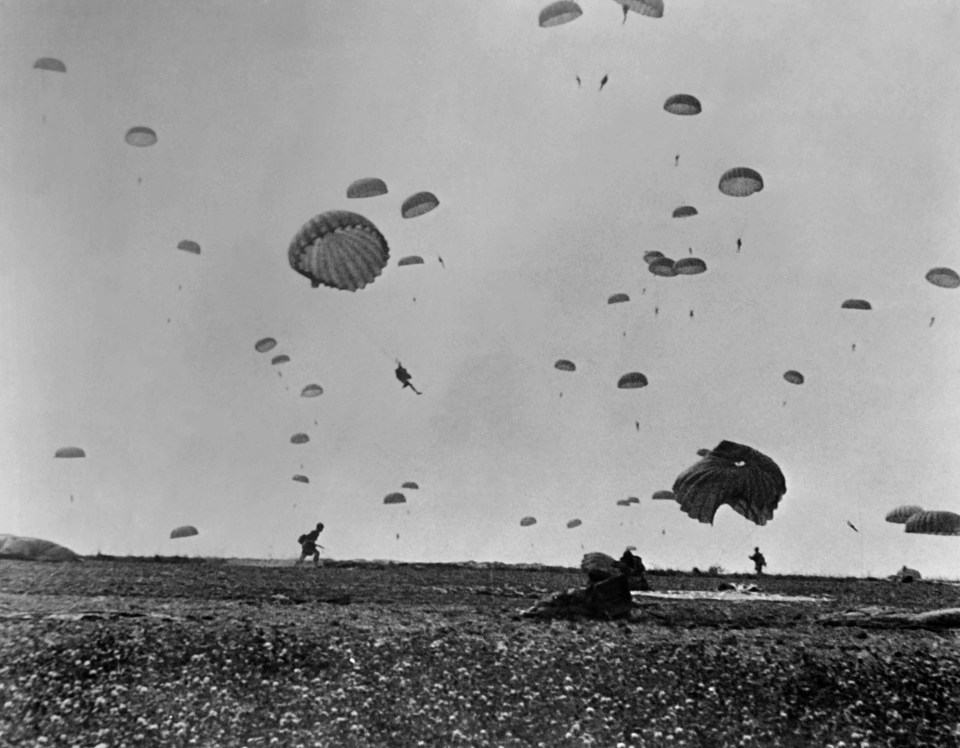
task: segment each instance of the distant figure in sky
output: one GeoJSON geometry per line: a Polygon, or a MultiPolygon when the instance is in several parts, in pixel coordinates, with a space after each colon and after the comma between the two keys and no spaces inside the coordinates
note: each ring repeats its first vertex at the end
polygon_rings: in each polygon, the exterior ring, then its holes
{"type": "Polygon", "coordinates": [[[748,559],[754,562],[756,572],[758,575],[762,575],[764,566],[766,565],[765,559],[758,547],[755,547],[754,552],[748,559]]]}
{"type": "Polygon", "coordinates": [[[655,306],[655,316],[657,316],[659,312],[659,307],[657,306],[655,306]]]}
{"type": "Polygon", "coordinates": [[[694,317],[694,311],[691,309],[689,312],[690,319],[694,317]]]}
{"type": "Polygon", "coordinates": [[[599,89],[601,92],[608,81],[608,74],[605,74],[601,80],[599,89]]]}
{"type": "Polygon", "coordinates": [[[398,360],[397,363],[397,367],[395,371],[396,378],[402,383],[403,388],[409,387],[418,395],[423,394],[417,390],[410,380],[411,380],[411,376],[407,370],[402,365],[398,360]]]}
{"type": "Polygon", "coordinates": [[[640,425],[639,421],[635,421],[635,427],[638,432],[640,429],[640,425]]]}
{"type": "Polygon", "coordinates": [[[675,167],[678,166],[679,158],[679,154],[675,155],[675,167]]]}
{"type": "Polygon", "coordinates": [[[929,327],[932,327],[934,323],[935,319],[936,318],[932,316],[930,320],[929,327]]]}
{"type": "Polygon", "coordinates": [[[854,342],[851,347],[852,352],[855,352],[856,350],[856,345],[854,342]]]}
{"type": "Polygon", "coordinates": [[[689,247],[688,250],[688,254],[692,256],[692,247],[689,247]]]}
{"type": "Polygon", "coordinates": [[[646,289],[644,286],[641,291],[641,295],[644,295],[646,290],[646,289]]]}
{"type": "Polygon", "coordinates": [[[625,23],[627,19],[628,9],[627,5],[624,4],[622,7],[623,9],[623,18],[622,25],[625,25],[625,23]]]}
{"type": "Polygon", "coordinates": [[[310,532],[299,537],[298,540],[301,546],[301,554],[296,565],[300,566],[307,558],[312,556],[315,568],[319,566],[319,560],[320,558],[319,549],[324,546],[318,546],[317,542],[319,535],[324,529],[323,523],[317,523],[316,527],[310,532]]]}
{"type": "Polygon", "coordinates": [[[438,256],[438,260],[442,267],[445,269],[445,265],[443,260],[442,257],[438,256]]]}
{"type": "Polygon", "coordinates": [[[849,520],[845,523],[856,532],[860,532],[859,531],[849,520]]]}
{"type": "Polygon", "coordinates": [[[742,244],[741,238],[738,237],[736,244],[737,244],[737,253],[740,253],[741,248],[742,244]]]}
{"type": "Polygon", "coordinates": [[[576,77],[576,81],[579,88],[581,85],[581,79],[578,74],[576,77]]]}

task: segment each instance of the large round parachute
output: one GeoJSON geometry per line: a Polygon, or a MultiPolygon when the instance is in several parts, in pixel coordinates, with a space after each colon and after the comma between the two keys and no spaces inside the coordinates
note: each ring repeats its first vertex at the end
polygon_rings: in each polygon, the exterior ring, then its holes
{"type": "Polygon", "coordinates": [[[420,488],[417,482],[411,481],[407,481],[402,484],[402,488],[407,489],[411,489],[416,490],[420,488]]]}
{"type": "Polygon", "coordinates": [[[729,196],[742,197],[751,195],[762,190],[764,185],[761,175],[756,171],[747,167],[736,167],[725,172],[719,182],[719,188],[721,192],[729,196]]]}
{"type": "Polygon", "coordinates": [[[170,532],[170,538],[174,539],[186,537],[195,536],[199,534],[197,529],[193,526],[189,525],[185,525],[176,528],[170,532]]]}
{"type": "Polygon", "coordinates": [[[615,293],[608,298],[608,304],[616,304],[620,303],[629,302],[630,298],[628,294],[624,293],[615,293]]]}
{"type": "Polygon", "coordinates": [[[673,218],[684,218],[699,215],[697,210],[694,206],[686,205],[677,207],[673,210],[672,215],[673,218]]]}
{"type": "Polygon", "coordinates": [[[177,248],[183,251],[198,255],[201,254],[201,247],[197,242],[190,240],[183,240],[178,243],[177,248]]]}
{"type": "Polygon", "coordinates": [[[64,447],[56,450],[55,455],[56,458],[82,458],[86,456],[84,450],[78,447],[64,447]]]}
{"type": "Polygon", "coordinates": [[[675,495],[673,491],[665,490],[657,490],[652,495],[652,499],[657,500],[675,500],[675,495]]]}
{"type": "Polygon", "coordinates": [[[274,348],[277,344],[277,341],[272,338],[268,337],[259,340],[255,345],[256,352],[264,353],[268,352],[274,348]]]}
{"type": "Polygon", "coordinates": [[[694,275],[706,272],[707,268],[706,262],[699,258],[694,257],[680,258],[674,263],[673,268],[674,274],[679,275],[694,275]]]}
{"type": "Polygon", "coordinates": [[[574,362],[567,360],[562,359],[555,362],[555,368],[562,371],[571,372],[575,371],[576,369],[574,362]]]}
{"type": "Polygon", "coordinates": [[[769,457],[747,446],[724,440],[707,455],[679,475],[672,488],[684,513],[703,523],[713,523],[715,513],[721,505],[728,504],[737,512],[758,525],[763,525],[772,518],[775,510],[787,489],[785,479],[778,465],[769,457]]]}
{"type": "Polygon", "coordinates": [[[788,370],[783,375],[784,379],[788,382],[795,385],[799,385],[804,383],[804,376],[799,372],[795,370],[788,370]]]}
{"type": "Polygon", "coordinates": [[[406,497],[401,493],[397,492],[393,492],[386,495],[383,500],[383,504],[388,505],[406,503],[406,497]]]}
{"type": "Polygon", "coordinates": [[[632,11],[644,16],[655,18],[661,18],[664,11],[664,5],[662,0],[614,0],[625,9],[624,11],[632,11]]]}
{"type": "Polygon", "coordinates": [[[582,15],[582,10],[580,6],[572,0],[558,0],[546,6],[540,11],[539,18],[539,26],[545,28],[557,26],[567,23],[574,20],[582,15]]]}
{"type": "Polygon", "coordinates": [[[871,310],[872,308],[870,302],[862,299],[846,299],[841,306],[842,309],[862,310],[871,310]]]}
{"type": "Polygon", "coordinates": [[[404,218],[411,218],[419,216],[429,212],[439,206],[439,200],[433,193],[426,191],[421,191],[405,199],[401,208],[401,213],[404,218]]]}
{"type": "Polygon", "coordinates": [[[672,277],[677,274],[674,267],[675,263],[672,259],[665,257],[659,257],[648,263],[648,270],[655,275],[663,277],[672,277]]]}
{"type": "Polygon", "coordinates": [[[316,397],[323,394],[323,390],[321,386],[316,384],[311,384],[304,387],[301,393],[301,397],[310,398],[316,397]]]}
{"type": "Polygon", "coordinates": [[[420,265],[425,263],[422,257],[415,255],[411,255],[400,259],[397,266],[420,265]]]}
{"type": "Polygon", "coordinates": [[[520,521],[520,526],[525,527],[530,526],[536,524],[537,521],[535,517],[531,516],[525,516],[520,521]]]}
{"type": "Polygon", "coordinates": [[[701,103],[697,98],[688,94],[676,94],[668,98],[663,106],[664,110],[672,114],[686,116],[696,115],[702,112],[701,103]]]}
{"type": "Polygon", "coordinates": [[[905,524],[913,516],[923,511],[922,507],[915,505],[904,505],[891,510],[885,517],[885,521],[896,524],[905,524]]]}
{"type": "Polygon", "coordinates": [[[939,287],[951,289],[956,288],[960,285],[960,276],[952,269],[945,267],[937,267],[928,271],[925,277],[928,282],[939,287]]]}
{"type": "Polygon", "coordinates": [[[292,240],[288,250],[288,259],[291,266],[296,272],[308,278],[314,288],[322,285],[341,290],[355,291],[374,281],[381,273],[389,258],[389,248],[386,240],[373,223],[361,215],[347,211],[330,211],[318,215],[306,222],[292,240]]]}
{"type": "Polygon", "coordinates": [[[573,529],[582,525],[582,521],[579,519],[572,519],[565,524],[568,529],[573,529]]]}
{"type": "Polygon", "coordinates": [[[654,261],[665,257],[662,252],[652,250],[644,252],[643,259],[648,265],[654,261]]]}
{"type": "Polygon", "coordinates": [[[347,198],[367,198],[387,194],[388,191],[386,183],[381,179],[377,178],[362,178],[355,181],[349,185],[346,194],[347,198]]]}
{"type": "Polygon", "coordinates": [[[648,385],[648,381],[645,375],[639,372],[630,372],[623,375],[619,378],[617,386],[621,389],[634,389],[644,387],[648,385]]]}
{"type": "Polygon", "coordinates": [[[293,481],[304,483],[309,483],[309,479],[306,475],[298,474],[292,477],[293,481]]]}
{"type": "Polygon", "coordinates": [[[28,561],[56,562],[77,561],[83,561],[81,557],[73,551],[63,546],[48,540],[7,534],[0,534],[0,559],[12,559],[28,561]]]}
{"type": "Polygon", "coordinates": [[[297,433],[290,437],[290,442],[294,444],[304,444],[310,441],[309,436],[305,433],[297,433]]]}
{"type": "Polygon", "coordinates": [[[921,511],[910,517],[905,524],[906,533],[954,536],[960,536],[960,514],[948,511],[921,511]]]}
{"type": "Polygon", "coordinates": [[[66,73],[67,71],[65,64],[60,59],[46,57],[37,59],[33,66],[34,69],[38,69],[55,72],[66,73]]]}
{"type": "Polygon", "coordinates": [[[273,365],[277,365],[289,362],[291,360],[289,356],[285,354],[281,354],[272,358],[271,363],[273,365]]]}
{"type": "Polygon", "coordinates": [[[136,147],[146,147],[153,146],[157,141],[157,135],[155,131],[148,127],[142,126],[136,126],[129,129],[125,136],[125,141],[129,144],[136,147]]]}

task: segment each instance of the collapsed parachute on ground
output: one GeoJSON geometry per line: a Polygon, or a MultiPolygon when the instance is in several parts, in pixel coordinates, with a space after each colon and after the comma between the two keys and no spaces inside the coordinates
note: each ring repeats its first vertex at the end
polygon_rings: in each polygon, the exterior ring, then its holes
{"type": "Polygon", "coordinates": [[[65,64],[61,60],[54,58],[40,58],[34,62],[33,68],[43,70],[55,72],[66,73],[67,71],[65,64]]]}
{"type": "Polygon", "coordinates": [[[925,277],[927,281],[936,286],[951,289],[960,287],[960,276],[954,270],[944,267],[938,267],[932,269],[926,273],[925,277]]]}
{"type": "Polygon", "coordinates": [[[915,505],[904,505],[891,510],[885,517],[885,521],[896,524],[905,524],[913,516],[923,511],[922,507],[915,505]]]}
{"type": "Polygon", "coordinates": [[[906,533],[953,536],[960,536],[960,514],[948,511],[921,511],[911,516],[904,525],[906,533]]]}
{"type": "Polygon", "coordinates": [[[125,141],[130,145],[137,147],[148,147],[157,143],[157,135],[155,131],[148,127],[140,126],[129,128],[125,136],[125,141]]]}
{"type": "Polygon", "coordinates": [[[55,454],[55,458],[83,458],[86,456],[84,450],[78,447],[64,447],[56,450],[55,454]]]}
{"type": "Polygon", "coordinates": [[[419,485],[415,482],[411,481],[407,481],[402,484],[402,488],[407,489],[415,489],[413,490],[419,489],[419,485]]]}
{"type": "Polygon", "coordinates": [[[323,390],[322,387],[316,384],[310,384],[303,388],[300,396],[307,398],[311,398],[316,397],[323,394],[323,390]]]}
{"type": "Polygon", "coordinates": [[[579,519],[572,519],[565,524],[568,529],[573,529],[582,525],[582,521],[579,519]]]}
{"type": "Polygon", "coordinates": [[[194,526],[187,525],[178,527],[171,531],[170,536],[171,539],[176,539],[186,537],[195,536],[199,534],[197,529],[194,526]]]}
{"type": "Polygon", "coordinates": [[[355,181],[348,186],[346,196],[351,199],[360,198],[367,198],[387,194],[388,191],[386,183],[381,179],[377,178],[362,178],[355,181]]]}
{"type": "Polygon", "coordinates": [[[763,525],[773,517],[774,512],[786,490],[785,479],[778,465],[769,457],[747,446],[724,440],[706,456],[678,476],[672,488],[683,511],[700,522],[713,524],[715,513],[721,505],[727,504],[735,511],[756,524],[763,525]]]}
{"type": "Polygon", "coordinates": [[[309,483],[309,479],[306,475],[297,474],[292,477],[293,481],[304,483],[309,483]]]}
{"type": "Polygon", "coordinates": [[[747,167],[736,167],[725,172],[719,182],[719,188],[722,193],[729,196],[742,197],[749,196],[762,190],[764,185],[761,175],[756,171],[747,167]]]}
{"type": "Polygon", "coordinates": [[[414,194],[402,202],[401,213],[404,218],[411,218],[420,216],[433,210],[439,205],[439,199],[432,193],[427,191],[423,191],[414,194]]]}
{"type": "Polygon", "coordinates": [[[653,250],[644,252],[643,259],[648,265],[657,260],[664,258],[664,254],[658,251],[653,250]]]}
{"type": "Polygon", "coordinates": [[[289,362],[291,360],[289,356],[285,354],[281,354],[276,356],[271,359],[271,365],[277,365],[289,362]]]}
{"type": "Polygon", "coordinates": [[[419,265],[424,264],[424,261],[422,257],[414,255],[410,255],[412,256],[407,256],[399,260],[398,266],[419,265]]]}
{"type": "Polygon", "coordinates": [[[673,265],[673,270],[675,275],[694,275],[706,272],[707,266],[705,262],[701,259],[692,257],[678,259],[673,265]]]}
{"type": "Polygon", "coordinates": [[[555,362],[555,368],[559,370],[568,372],[572,372],[576,370],[576,365],[571,361],[562,359],[555,362]]]}
{"type": "Polygon", "coordinates": [[[371,283],[381,274],[389,258],[389,248],[386,240],[373,223],[361,215],[347,211],[330,211],[316,216],[305,223],[291,241],[288,251],[288,259],[293,270],[309,279],[313,288],[322,285],[341,290],[356,291],[371,283]]]}
{"type": "Polygon", "coordinates": [[[625,17],[628,10],[644,16],[655,18],[661,18],[664,11],[664,5],[662,0],[615,0],[624,10],[625,17]]]}
{"type": "Polygon", "coordinates": [[[862,310],[871,310],[872,308],[870,302],[862,299],[846,299],[841,306],[842,309],[862,310]]]}
{"type": "Polygon", "coordinates": [[[525,527],[530,526],[536,524],[537,520],[531,516],[526,516],[520,520],[520,526],[525,527]]]}
{"type": "Polygon", "coordinates": [[[617,293],[609,296],[607,303],[612,305],[613,304],[628,302],[630,301],[629,295],[625,293],[617,293]]]}
{"type": "Polygon", "coordinates": [[[582,10],[580,6],[572,0],[558,0],[546,6],[540,11],[539,18],[539,26],[545,28],[555,27],[569,22],[574,20],[582,15],[582,10]]]}
{"type": "Polygon", "coordinates": [[[672,259],[665,257],[660,257],[652,260],[648,264],[648,269],[652,274],[663,277],[672,277],[677,274],[674,267],[675,263],[672,259]]]}
{"type": "Polygon", "coordinates": [[[0,559],[10,559],[32,561],[54,562],[83,561],[81,557],[73,551],[63,546],[48,540],[7,534],[0,534],[0,559]]]}
{"type": "Polygon", "coordinates": [[[696,115],[702,112],[701,102],[694,96],[687,94],[676,94],[668,98],[663,105],[664,110],[672,114],[686,116],[696,115]]]}
{"type": "Polygon", "coordinates": [[[695,207],[687,205],[682,205],[673,210],[672,215],[673,218],[681,218],[690,217],[698,215],[698,211],[695,207]]]}
{"type": "Polygon", "coordinates": [[[277,344],[276,340],[270,337],[259,340],[255,345],[256,352],[264,353],[268,352],[274,348],[277,344]]]}
{"type": "Polygon", "coordinates": [[[641,372],[630,372],[621,376],[617,385],[619,389],[634,389],[644,387],[648,385],[648,380],[641,372]]]}
{"type": "Polygon", "coordinates": [[[666,490],[657,490],[652,495],[652,499],[657,500],[675,500],[675,495],[672,491],[666,490]]]}
{"type": "Polygon", "coordinates": [[[793,370],[789,370],[784,373],[783,378],[788,382],[792,384],[799,385],[804,383],[804,376],[800,372],[793,370]]]}
{"type": "Polygon", "coordinates": [[[290,442],[294,444],[302,444],[306,443],[310,441],[309,436],[305,433],[297,433],[290,437],[290,442]]]}
{"type": "Polygon", "coordinates": [[[201,247],[197,242],[190,240],[183,240],[178,243],[177,248],[183,251],[198,255],[201,254],[201,247]]]}

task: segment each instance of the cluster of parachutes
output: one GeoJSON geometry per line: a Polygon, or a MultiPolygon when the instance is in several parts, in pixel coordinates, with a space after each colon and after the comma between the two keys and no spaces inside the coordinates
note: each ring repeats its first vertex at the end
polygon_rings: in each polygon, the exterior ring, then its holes
{"type": "Polygon", "coordinates": [[[905,533],[952,536],[960,536],[960,514],[949,511],[939,510],[925,510],[921,507],[916,505],[904,505],[891,510],[885,517],[886,522],[905,525],[905,533]]]}

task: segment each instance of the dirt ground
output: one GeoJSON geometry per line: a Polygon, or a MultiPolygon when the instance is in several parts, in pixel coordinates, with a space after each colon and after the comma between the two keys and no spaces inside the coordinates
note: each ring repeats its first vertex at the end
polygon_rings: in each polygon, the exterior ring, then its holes
{"type": "MultiPolygon", "coordinates": [[[[91,559],[82,564],[49,565],[0,560],[0,744],[85,746],[574,746],[960,746],[960,639],[956,633],[824,626],[817,616],[872,604],[910,612],[960,606],[960,585],[932,582],[900,584],[883,581],[769,576],[759,581],[765,593],[827,597],[819,602],[642,598],[629,621],[533,621],[518,613],[549,592],[585,584],[577,570],[419,565],[337,564],[318,569],[236,562],[91,559]]],[[[649,573],[655,590],[717,590],[718,577],[649,573]]]]}

